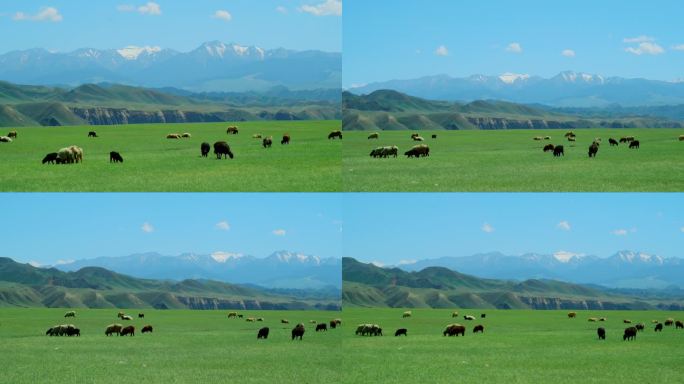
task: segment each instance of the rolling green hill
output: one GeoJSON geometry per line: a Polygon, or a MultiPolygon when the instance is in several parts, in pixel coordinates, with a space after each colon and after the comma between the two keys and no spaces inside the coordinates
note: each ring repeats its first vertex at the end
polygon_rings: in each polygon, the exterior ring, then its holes
{"type": "Polygon", "coordinates": [[[279,292],[256,287],[250,287],[206,280],[161,281],[135,278],[113,272],[103,268],[87,267],[74,272],[63,272],[53,268],[46,269],[16,262],[8,258],[0,258],[0,306],[40,307],[137,308],[177,309],[227,309],[231,308],[254,309],[339,309],[338,299],[330,292],[322,297],[298,291],[279,292]]]}
{"type": "Polygon", "coordinates": [[[527,280],[521,282],[478,278],[440,267],[431,267],[415,272],[407,272],[397,268],[381,268],[371,264],[362,263],[352,258],[344,258],[342,263],[343,271],[343,306],[360,307],[435,308],[486,308],[509,309],[661,309],[680,310],[684,308],[684,304],[680,300],[664,297],[653,297],[646,301],[639,298],[591,287],[551,280],[527,280]]]}
{"type": "Polygon", "coordinates": [[[349,92],[342,92],[343,128],[347,130],[435,130],[439,129],[456,130],[483,129],[568,129],[598,127],[623,128],[640,127],[683,127],[682,123],[664,118],[640,115],[616,115],[602,116],[593,114],[584,116],[577,111],[567,114],[557,110],[502,101],[479,100],[464,104],[452,102],[427,100],[411,96],[392,90],[379,90],[366,95],[355,95],[349,92]]]}

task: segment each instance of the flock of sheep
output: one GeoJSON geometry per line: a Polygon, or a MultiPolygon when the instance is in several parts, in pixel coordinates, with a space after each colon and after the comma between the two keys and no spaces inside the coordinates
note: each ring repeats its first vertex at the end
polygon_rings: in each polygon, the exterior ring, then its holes
{"type": "MultiPolygon", "coordinates": [[[[391,146],[375,147],[370,153],[370,157],[377,158],[397,157],[399,149],[395,144],[391,146]]],[[[425,144],[420,144],[414,146],[403,154],[409,158],[414,157],[416,158],[429,156],[429,146],[425,144]]],[[[413,133],[411,136],[411,140],[421,142],[425,139],[417,133],[413,133]]],[[[373,132],[368,137],[369,140],[374,139],[379,139],[379,133],[373,132]]],[[[433,133],[432,138],[436,140],[437,135],[433,133]]]]}
{"type": "MultiPolygon", "coordinates": [[[[651,323],[655,324],[654,329],[655,332],[662,332],[664,326],[674,326],[678,329],[684,329],[684,322],[672,318],[668,318],[662,323],[658,320],[651,320],[651,323]]],[[[623,341],[635,340],[638,332],[644,331],[646,327],[645,323],[641,322],[636,324],[633,326],[629,326],[624,330],[623,337],[623,341]]],[[[597,330],[598,340],[606,340],[606,329],[603,327],[598,327],[597,330]]],[[[607,318],[603,317],[598,318],[594,317],[589,317],[588,322],[602,322],[607,321],[607,318]]],[[[573,319],[577,317],[577,312],[568,312],[567,317],[573,319]]],[[[631,324],[633,320],[627,319],[623,319],[623,324],[631,324]]]]}
{"type": "MultiPolygon", "coordinates": [[[[363,323],[358,325],[355,334],[363,336],[383,336],[382,329],[378,324],[363,323]]],[[[466,330],[465,326],[457,323],[453,323],[447,325],[444,331],[442,332],[443,336],[465,336],[466,330]]],[[[405,328],[399,328],[394,332],[394,336],[407,336],[408,330],[405,328]]],[[[484,325],[478,324],[473,327],[473,333],[484,333],[484,325]]],[[[412,311],[410,310],[403,312],[402,318],[408,318],[412,317],[412,311]]],[[[476,319],[476,317],[472,315],[463,315],[463,318],[468,321],[472,321],[476,319]]],[[[456,318],[460,315],[457,310],[452,313],[452,318],[456,318]]],[[[482,313],[479,318],[486,318],[486,314],[482,313]]]]}
{"type": "MultiPolygon", "coordinates": [[[[48,336],[80,336],[80,329],[71,324],[61,324],[63,325],[58,325],[48,328],[45,334],[48,336]]],[[[125,326],[122,324],[115,323],[107,326],[105,330],[105,335],[108,336],[115,334],[120,336],[124,336],[128,335],[133,336],[135,335],[135,326],[131,325],[125,326]]],[[[122,320],[133,320],[132,316],[124,314],[123,312],[119,312],[116,316],[122,320]]],[[[150,325],[144,325],[141,331],[143,333],[152,333],[154,328],[150,325]]],[[[76,311],[69,311],[65,313],[64,317],[76,317],[76,311]]],[[[144,318],[144,313],[139,313],[137,318],[144,318]]]]}
{"type": "MultiPolygon", "coordinates": [[[[639,149],[640,145],[639,140],[636,140],[634,136],[626,136],[619,139],[619,141],[613,138],[608,139],[610,146],[619,146],[619,143],[628,143],[628,149],[639,149]]],[[[552,152],[554,157],[564,156],[564,147],[561,145],[546,144],[543,148],[543,152],[552,152]]],[[[596,157],[602,140],[600,137],[596,137],[588,149],[588,154],[589,158],[596,157]]],[[[565,133],[564,137],[570,142],[576,142],[576,134],[571,131],[565,133]]],[[[536,141],[551,140],[550,136],[537,136],[532,139],[536,141]]],[[[679,137],[680,142],[684,140],[684,135],[679,137]]]]}
{"type": "MultiPolygon", "coordinates": [[[[306,329],[304,323],[298,323],[291,331],[292,340],[298,339],[302,340],[304,334],[306,329]]],[[[328,329],[326,322],[320,323],[314,320],[310,320],[310,323],[315,325],[315,330],[316,332],[329,330],[328,329]]],[[[270,331],[269,327],[263,327],[258,330],[257,339],[267,339],[270,331]]],[[[330,320],[329,324],[332,330],[342,325],[341,319],[338,318],[330,320]]],[[[230,319],[241,319],[245,316],[236,312],[229,312],[227,316],[230,319]]],[[[263,317],[249,317],[244,319],[248,322],[261,322],[265,321],[263,317]]],[[[280,324],[289,324],[289,320],[285,319],[281,319],[280,324]]]]}

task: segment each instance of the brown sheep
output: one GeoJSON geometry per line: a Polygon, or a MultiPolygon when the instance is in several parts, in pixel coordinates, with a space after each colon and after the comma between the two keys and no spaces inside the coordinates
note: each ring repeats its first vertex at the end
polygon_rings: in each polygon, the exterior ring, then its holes
{"type": "Polygon", "coordinates": [[[678,320],[675,323],[676,329],[684,329],[684,323],[682,321],[678,320]]]}
{"type": "Polygon", "coordinates": [[[153,327],[150,325],[146,325],[142,328],[141,332],[144,333],[148,333],[146,332],[152,333],[153,331],[153,327]]]}
{"type": "Polygon", "coordinates": [[[291,139],[289,134],[284,134],[281,141],[281,145],[285,144],[289,144],[291,139]]]}
{"type": "Polygon", "coordinates": [[[111,324],[106,328],[105,333],[106,334],[104,335],[109,336],[115,333],[116,333],[118,336],[123,328],[123,325],[121,324],[111,324]]]}
{"type": "Polygon", "coordinates": [[[379,134],[376,132],[372,133],[368,136],[368,139],[377,139],[379,138],[379,134]]]}
{"type": "Polygon", "coordinates": [[[172,133],[174,134],[167,134],[166,138],[169,139],[180,139],[181,137],[181,135],[176,133],[172,133]]]}
{"type": "Polygon", "coordinates": [[[443,332],[443,336],[455,336],[453,335],[459,336],[457,335],[465,336],[465,333],[466,329],[463,325],[457,324],[449,324],[443,332]]]}
{"type": "Polygon", "coordinates": [[[426,145],[420,144],[422,145],[417,145],[411,148],[409,151],[405,152],[405,154],[408,158],[415,157],[417,157],[416,158],[429,156],[429,147],[426,145]]]}
{"type": "Polygon", "coordinates": [[[630,340],[636,340],[637,330],[635,327],[629,327],[625,329],[623,336],[623,341],[630,340]]]}
{"type": "Polygon", "coordinates": [[[227,134],[238,134],[238,127],[236,126],[229,126],[227,129],[227,134]]]}
{"type": "Polygon", "coordinates": [[[291,333],[292,339],[290,340],[294,340],[299,337],[299,340],[302,340],[305,329],[304,325],[305,324],[299,323],[292,329],[291,333]]]}
{"type": "Polygon", "coordinates": [[[576,314],[577,316],[576,312],[569,312],[567,315],[568,318],[576,318],[576,314]]]}
{"type": "Polygon", "coordinates": [[[132,325],[124,327],[121,331],[120,336],[125,336],[127,335],[134,336],[135,332],[135,327],[132,325]]]}
{"type": "Polygon", "coordinates": [[[479,333],[477,332],[483,333],[484,331],[484,326],[482,325],[476,325],[473,329],[473,333],[479,333]]]}
{"type": "Polygon", "coordinates": [[[337,327],[337,323],[333,320],[330,320],[329,325],[331,329],[335,329],[337,327]]]}
{"type": "Polygon", "coordinates": [[[317,323],[315,330],[316,332],[321,331],[326,331],[327,333],[327,324],[325,323],[319,323],[318,325],[317,323]]]}
{"type": "Polygon", "coordinates": [[[554,145],[552,144],[548,144],[543,147],[543,152],[547,152],[555,150],[554,149],[554,145]]]}

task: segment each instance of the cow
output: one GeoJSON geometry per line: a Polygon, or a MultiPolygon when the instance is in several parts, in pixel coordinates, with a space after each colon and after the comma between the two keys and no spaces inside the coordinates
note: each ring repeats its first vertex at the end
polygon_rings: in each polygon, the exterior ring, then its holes
{"type": "Polygon", "coordinates": [[[601,327],[600,326],[597,330],[597,332],[599,340],[605,340],[606,335],[606,331],[605,328],[601,327]]]}
{"type": "Polygon", "coordinates": [[[320,323],[316,325],[315,331],[317,332],[322,331],[326,331],[327,333],[327,324],[325,323],[320,323]]]}
{"type": "Polygon", "coordinates": [[[223,141],[219,141],[214,143],[214,152],[217,157],[217,159],[221,159],[222,157],[227,159],[228,157],[232,160],[234,156],[230,149],[230,147],[227,142],[223,141]]]}
{"type": "Polygon", "coordinates": [[[655,325],[654,331],[657,332],[662,332],[663,328],[663,324],[661,323],[659,323],[655,325]]]}
{"type": "Polygon", "coordinates": [[[227,129],[227,134],[238,134],[238,127],[236,126],[229,126],[227,129]]]}
{"type": "Polygon", "coordinates": [[[66,312],[64,316],[65,318],[68,317],[74,317],[76,316],[76,312],[74,311],[69,311],[67,312],[66,312]]]}
{"type": "Polygon", "coordinates": [[[564,157],[564,147],[561,145],[557,145],[553,150],[553,156],[556,157],[560,157],[562,154],[564,157]]]}
{"type": "Polygon", "coordinates": [[[94,131],[89,131],[88,134],[89,139],[91,137],[96,138],[98,137],[96,132],[94,131]]]}
{"type": "Polygon", "coordinates": [[[289,134],[284,134],[281,141],[281,145],[285,144],[289,144],[291,139],[289,134]]]}
{"type": "Polygon", "coordinates": [[[634,327],[629,327],[624,330],[623,339],[623,341],[634,340],[636,339],[637,331],[638,330],[634,327]]]}
{"type": "Polygon", "coordinates": [[[129,336],[134,336],[135,332],[135,328],[133,325],[129,325],[129,326],[124,327],[121,331],[119,335],[122,336],[131,335],[129,336]]]}
{"type": "Polygon", "coordinates": [[[459,324],[449,324],[443,332],[443,336],[455,336],[453,335],[459,336],[457,335],[465,336],[465,332],[466,328],[463,326],[459,324]]]}
{"type": "Polygon", "coordinates": [[[50,164],[55,164],[55,163],[58,159],[58,153],[54,152],[53,153],[49,153],[43,158],[42,163],[43,164],[49,163],[50,164]]]}
{"type": "Polygon", "coordinates": [[[260,329],[259,329],[257,337],[257,339],[268,339],[269,329],[268,327],[264,327],[260,329]]]}
{"type": "Polygon", "coordinates": [[[299,337],[299,340],[302,340],[305,329],[304,324],[300,323],[299,323],[292,329],[291,334],[292,339],[290,340],[294,340],[299,337]]]}
{"type": "Polygon", "coordinates": [[[395,331],[395,337],[398,336],[402,335],[407,336],[407,329],[405,328],[400,328],[395,331]]]}
{"type": "Polygon", "coordinates": [[[476,325],[473,329],[473,333],[479,333],[477,332],[483,333],[484,331],[484,326],[482,325],[476,325]]]}
{"type": "Polygon", "coordinates": [[[270,137],[263,138],[262,143],[263,147],[266,148],[270,148],[272,144],[272,137],[268,136],[270,137]]]}
{"type": "Polygon", "coordinates": [[[554,145],[552,144],[548,144],[543,147],[543,152],[547,152],[555,150],[554,149],[554,145]]]}
{"type": "Polygon", "coordinates": [[[150,325],[146,325],[142,328],[141,333],[152,333],[153,331],[153,327],[150,325]]]}
{"type": "Polygon", "coordinates": [[[121,163],[124,161],[120,153],[119,153],[115,151],[111,151],[110,154],[110,163],[114,162],[115,163],[121,163]]]}
{"type": "Polygon", "coordinates": [[[609,142],[610,146],[619,146],[618,141],[613,138],[609,138],[609,142]]]}
{"type": "Polygon", "coordinates": [[[591,144],[589,148],[588,153],[589,158],[595,157],[593,158],[595,158],[599,148],[599,145],[595,142],[591,144]]]}
{"type": "Polygon", "coordinates": [[[332,139],[339,138],[341,141],[342,137],[342,133],[340,130],[337,130],[330,132],[328,136],[328,139],[332,139]]]}
{"type": "Polygon", "coordinates": [[[379,138],[379,134],[376,132],[372,133],[368,136],[368,139],[377,139],[379,138]]]}
{"type": "Polygon", "coordinates": [[[201,145],[201,156],[204,157],[208,157],[211,147],[209,143],[207,142],[203,142],[201,145]]]}
{"type": "Polygon", "coordinates": [[[629,149],[639,149],[640,142],[637,140],[632,140],[629,145],[629,149]]]}

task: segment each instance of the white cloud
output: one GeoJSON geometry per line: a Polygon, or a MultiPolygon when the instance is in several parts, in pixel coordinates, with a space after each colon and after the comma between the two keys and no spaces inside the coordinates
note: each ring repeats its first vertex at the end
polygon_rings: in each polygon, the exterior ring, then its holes
{"type": "Polygon", "coordinates": [[[149,222],[145,222],[141,227],[142,231],[146,233],[150,233],[154,231],[155,229],[149,222]]]}
{"type": "Polygon", "coordinates": [[[634,43],[651,42],[656,40],[652,37],[646,36],[645,35],[641,35],[633,38],[624,38],[623,41],[625,43],[634,43]]]}
{"type": "Polygon", "coordinates": [[[571,230],[571,226],[568,221],[562,221],[557,224],[557,228],[558,228],[562,230],[569,231],[571,230]]]}
{"type": "Polygon", "coordinates": [[[286,230],[284,229],[276,229],[272,231],[273,234],[277,236],[285,236],[286,234],[286,230]]]}
{"type": "Polygon", "coordinates": [[[672,47],[673,50],[682,51],[684,51],[684,44],[678,44],[680,45],[676,45],[672,47]]]}
{"type": "Polygon", "coordinates": [[[229,231],[231,227],[229,223],[226,221],[221,221],[215,224],[216,228],[217,228],[224,231],[229,231]]]}
{"type": "Polygon", "coordinates": [[[39,10],[39,12],[33,15],[22,12],[18,12],[12,17],[16,21],[37,21],[41,22],[44,21],[55,22],[59,22],[63,20],[63,17],[56,8],[52,7],[44,7],[39,10]]]}
{"type": "Polygon", "coordinates": [[[225,252],[221,251],[217,251],[213,253],[212,252],[211,257],[216,261],[222,263],[224,263],[230,259],[237,259],[243,257],[243,254],[239,253],[225,252]]]}
{"type": "Polygon", "coordinates": [[[565,49],[560,53],[564,56],[567,57],[575,57],[576,54],[574,50],[570,49],[565,49]]]}
{"type": "Polygon", "coordinates": [[[636,233],[638,229],[634,228],[628,229],[620,228],[622,229],[616,229],[612,231],[611,230],[611,234],[618,236],[625,236],[629,233],[636,233]]]}
{"type": "Polygon", "coordinates": [[[508,44],[505,50],[509,52],[516,53],[522,53],[523,50],[521,45],[517,42],[513,42],[509,44],[508,44]]]}
{"type": "Polygon", "coordinates": [[[154,2],[148,2],[145,4],[137,7],[133,5],[127,4],[122,4],[117,6],[116,9],[120,12],[132,12],[136,11],[141,14],[155,15],[159,15],[162,13],[160,5],[154,2]]]}
{"type": "Polygon", "coordinates": [[[642,54],[656,55],[661,54],[665,52],[664,48],[657,44],[652,42],[643,42],[634,47],[629,47],[625,48],[625,51],[636,55],[644,55],[642,54]]]}
{"type": "Polygon", "coordinates": [[[371,261],[371,264],[375,265],[377,267],[382,267],[380,268],[384,267],[385,264],[383,262],[377,261],[371,261]]]}
{"type": "Polygon", "coordinates": [[[286,8],[283,6],[278,6],[274,9],[278,12],[282,14],[286,14],[288,13],[287,8],[286,8]]]}
{"type": "Polygon", "coordinates": [[[213,18],[222,20],[226,21],[230,21],[232,20],[232,16],[231,13],[225,10],[217,10],[212,17],[213,18]]]}
{"type": "Polygon", "coordinates": [[[342,16],[342,0],[327,0],[323,2],[315,5],[302,5],[299,9],[304,12],[317,16],[329,16],[327,15],[342,16]]]}
{"type": "Polygon", "coordinates": [[[487,233],[491,233],[495,231],[494,227],[489,224],[485,222],[481,228],[482,230],[483,231],[487,233]]]}
{"type": "Polygon", "coordinates": [[[446,46],[442,45],[441,45],[435,50],[435,54],[439,56],[448,56],[449,54],[448,48],[446,46]]]}

